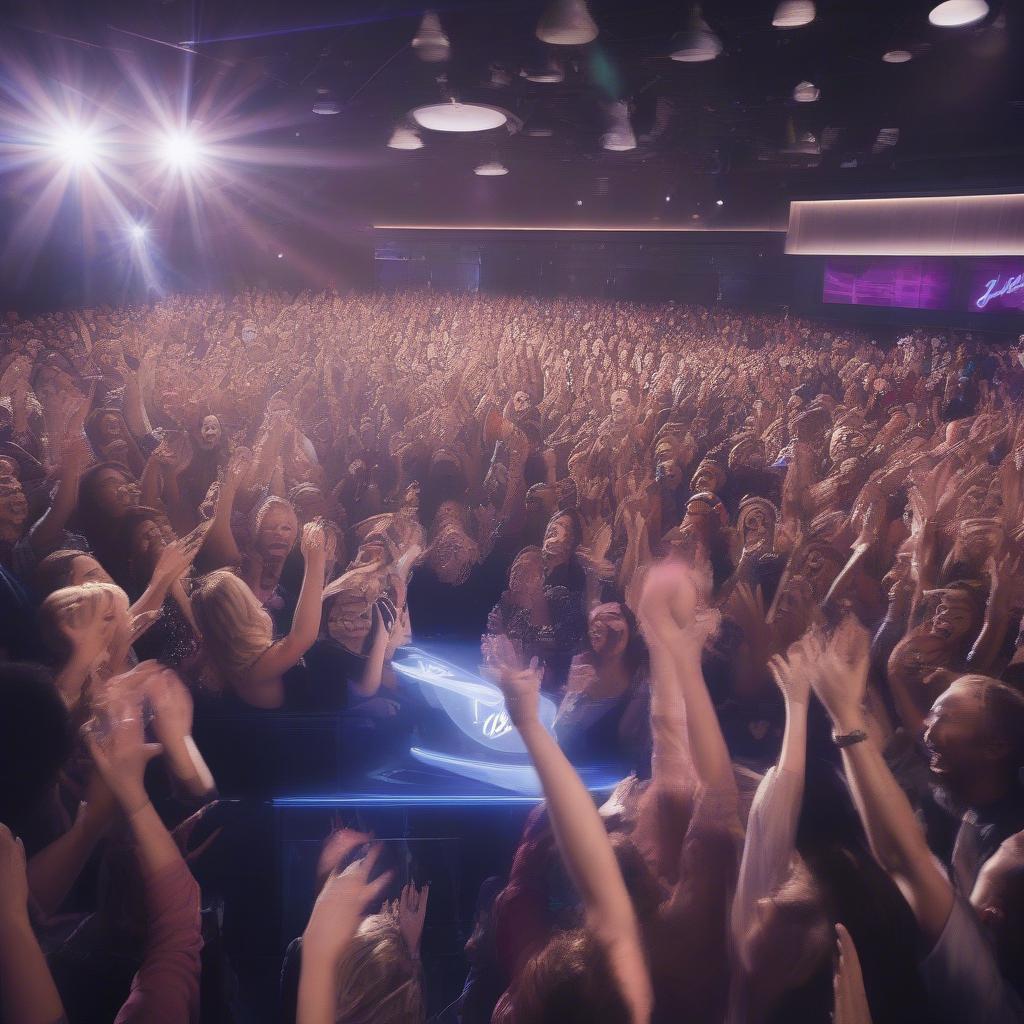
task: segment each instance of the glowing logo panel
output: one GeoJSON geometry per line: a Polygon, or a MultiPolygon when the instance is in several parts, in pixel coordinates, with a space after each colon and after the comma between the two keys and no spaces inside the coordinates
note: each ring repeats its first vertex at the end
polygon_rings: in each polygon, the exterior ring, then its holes
{"type": "MultiPolygon", "coordinates": [[[[402,677],[417,683],[424,697],[431,706],[442,708],[461,732],[482,746],[498,752],[525,754],[526,750],[506,711],[503,695],[496,685],[453,664],[415,647],[404,647],[397,652],[391,666],[402,677]]],[[[552,731],[557,707],[548,697],[540,696],[540,721],[548,731],[552,731]]]]}

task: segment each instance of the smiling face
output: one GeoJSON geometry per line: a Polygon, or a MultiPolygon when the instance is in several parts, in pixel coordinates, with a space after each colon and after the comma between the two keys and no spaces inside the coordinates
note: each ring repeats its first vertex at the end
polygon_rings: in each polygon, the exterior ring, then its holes
{"type": "Polygon", "coordinates": [[[205,450],[211,450],[215,448],[219,445],[222,434],[222,429],[219,419],[214,415],[209,415],[203,418],[200,428],[199,445],[205,450]]]}
{"type": "Polygon", "coordinates": [[[134,482],[123,471],[110,467],[100,471],[95,478],[93,484],[95,501],[101,510],[111,516],[117,517],[123,514],[129,498],[126,488],[134,482]]]}
{"type": "Polygon", "coordinates": [[[97,429],[101,442],[106,444],[121,438],[120,419],[116,414],[108,413],[101,416],[97,422],[97,429]]]}
{"type": "Polygon", "coordinates": [[[718,464],[704,459],[699,465],[691,480],[690,486],[693,493],[704,492],[719,493],[725,480],[725,473],[718,464]]]}
{"type": "Polygon", "coordinates": [[[953,682],[935,702],[925,720],[924,742],[929,754],[929,767],[934,777],[955,797],[964,793],[974,781],[990,770],[992,731],[984,701],[984,686],[961,679],[953,682]]]}

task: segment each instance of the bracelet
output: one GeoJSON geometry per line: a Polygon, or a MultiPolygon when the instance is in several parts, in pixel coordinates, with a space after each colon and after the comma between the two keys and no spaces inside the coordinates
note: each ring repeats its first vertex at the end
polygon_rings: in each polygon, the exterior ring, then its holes
{"type": "Polygon", "coordinates": [[[868,735],[863,729],[856,729],[848,733],[842,734],[832,733],[832,740],[836,747],[840,749],[844,749],[864,741],[868,739],[868,735]]]}

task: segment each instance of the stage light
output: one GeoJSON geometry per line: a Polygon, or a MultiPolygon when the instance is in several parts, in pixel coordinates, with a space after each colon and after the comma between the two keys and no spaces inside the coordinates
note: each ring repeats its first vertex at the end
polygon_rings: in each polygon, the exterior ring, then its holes
{"type": "Polygon", "coordinates": [[[886,51],[882,56],[882,60],[887,63],[894,64],[899,64],[908,62],[913,59],[913,55],[910,51],[902,49],[892,49],[886,51]]]}
{"type": "Polygon", "coordinates": [[[147,232],[146,226],[139,224],[134,224],[130,229],[130,233],[133,240],[140,242],[145,239],[147,232]]]}
{"type": "Polygon", "coordinates": [[[433,104],[417,108],[412,111],[412,117],[421,127],[436,131],[461,133],[487,131],[504,125],[508,119],[506,113],[498,108],[480,104],[464,103],[453,100],[447,103],[433,104]]]}
{"type": "Polygon", "coordinates": [[[671,59],[680,62],[705,62],[715,59],[722,51],[722,42],[702,17],[701,8],[696,5],[691,10],[689,23],[686,29],[676,34],[672,42],[671,59]]]}
{"type": "Polygon", "coordinates": [[[426,62],[441,62],[447,60],[450,55],[450,41],[442,28],[438,14],[434,11],[428,9],[423,16],[418,31],[411,44],[414,51],[420,59],[426,62]]]}
{"type": "Polygon", "coordinates": [[[720,207],[724,206],[724,200],[720,199],[717,199],[715,203],[716,206],[720,207]]]}
{"type": "Polygon", "coordinates": [[[387,144],[389,148],[409,151],[422,149],[424,144],[418,133],[414,130],[404,126],[397,126],[394,130],[387,144]]]}
{"type": "Polygon", "coordinates": [[[474,168],[474,173],[479,176],[503,176],[509,173],[508,168],[498,160],[483,162],[474,168]]]}
{"type": "Polygon", "coordinates": [[[576,205],[581,207],[583,205],[583,201],[582,199],[578,199],[577,201],[576,199],[576,205]]]}
{"type": "Polygon", "coordinates": [[[776,8],[772,21],[773,27],[786,29],[804,26],[813,22],[816,15],[815,6],[812,0],[782,0],[776,8]]]}
{"type": "Polygon", "coordinates": [[[664,201],[667,203],[671,202],[671,196],[667,195],[664,197],[664,201]]]}
{"type": "Polygon", "coordinates": [[[190,169],[197,165],[201,156],[201,148],[198,142],[192,134],[186,131],[179,131],[163,136],[158,145],[158,153],[162,160],[170,166],[183,171],[190,169]]]}
{"type": "Polygon", "coordinates": [[[794,88],[793,97],[796,102],[805,103],[816,102],[820,96],[820,89],[812,83],[806,80],[801,82],[794,88]]]}
{"type": "Polygon", "coordinates": [[[986,0],[944,0],[931,10],[928,17],[930,23],[939,27],[965,27],[976,23],[984,18],[989,12],[989,7],[986,0]]]}
{"type": "Polygon", "coordinates": [[[58,155],[68,164],[74,167],[83,167],[91,165],[95,162],[99,154],[99,147],[96,137],[89,129],[82,127],[72,127],[61,133],[54,138],[52,146],[58,155]]]}
{"type": "Polygon", "coordinates": [[[279,252],[276,256],[277,259],[282,259],[284,258],[284,254],[283,252],[279,252]]]}
{"type": "Polygon", "coordinates": [[[608,113],[609,121],[609,127],[606,133],[601,137],[601,146],[606,150],[616,152],[630,151],[637,148],[637,142],[629,116],[628,107],[624,101],[617,101],[610,106],[608,113]]]}
{"type": "Polygon", "coordinates": [[[540,19],[536,29],[537,37],[547,43],[555,45],[578,46],[592,42],[598,36],[598,27],[591,16],[584,0],[552,0],[540,19]]]}

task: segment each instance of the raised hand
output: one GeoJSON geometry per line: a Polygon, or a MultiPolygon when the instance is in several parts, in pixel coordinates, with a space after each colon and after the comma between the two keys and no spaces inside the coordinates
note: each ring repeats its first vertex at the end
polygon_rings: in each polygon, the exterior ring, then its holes
{"type": "Polygon", "coordinates": [[[862,971],[857,951],[851,936],[842,923],[836,925],[837,937],[837,955],[834,976],[834,1003],[833,1024],[871,1024],[871,1016],[864,985],[862,971]]]}
{"type": "Polygon", "coordinates": [[[537,721],[539,716],[539,698],[543,671],[537,658],[532,658],[529,667],[524,669],[517,669],[507,664],[502,664],[498,674],[498,684],[504,696],[506,710],[513,724],[520,729],[537,721]]]}
{"type": "Polygon", "coordinates": [[[149,803],[143,782],[146,765],[162,752],[162,745],[145,742],[141,700],[116,697],[108,703],[103,723],[94,718],[86,727],[85,734],[86,742],[95,766],[125,812],[130,816],[149,803]]]}
{"type": "Polygon", "coordinates": [[[154,674],[146,681],[145,690],[154,711],[153,730],[160,743],[167,747],[191,734],[193,718],[193,700],[187,688],[175,672],[168,669],[154,674]]]}
{"type": "Polygon", "coordinates": [[[403,887],[398,903],[398,917],[400,930],[411,956],[418,958],[430,889],[430,882],[426,883],[422,888],[418,888],[411,882],[403,887]]]}
{"type": "Polygon", "coordinates": [[[322,520],[317,519],[306,524],[303,528],[301,539],[301,552],[305,558],[316,557],[325,558],[327,547],[327,534],[322,520]]]}
{"type": "Polygon", "coordinates": [[[212,525],[210,520],[202,523],[186,535],[165,546],[160,552],[153,573],[153,579],[172,582],[182,577],[200,550],[212,525]]]}
{"type": "Polygon", "coordinates": [[[347,828],[339,828],[331,832],[324,841],[317,863],[317,882],[322,885],[329,875],[335,872],[354,850],[371,842],[372,838],[370,834],[347,828]]]}
{"type": "Polygon", "coordinates": [[[841,728],[860,720],[862,707],[865,696],[870,655],[870,636],[855,617],[851,615],[845,618],[827,643],[812,684],[814,691],[825,707],[835,725],[841,728]]]}
{"type": "Polygon", "coordinates": [[[320,892],[303,935],[303,956],[305,968],[306,957],[335,964],[355,933],[365,910],[382,897],[393,877],[389,871],[371,882],[370,877],[382,850],[380,843],[371,846],[366,856],[352,864],[341,873],[330,874],[320,892]]]}

